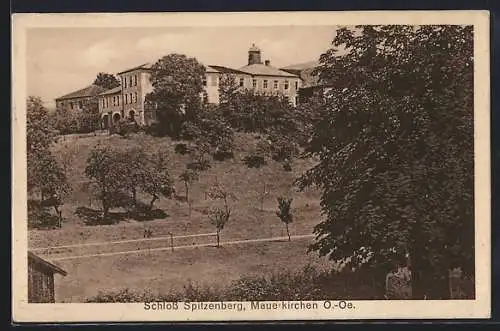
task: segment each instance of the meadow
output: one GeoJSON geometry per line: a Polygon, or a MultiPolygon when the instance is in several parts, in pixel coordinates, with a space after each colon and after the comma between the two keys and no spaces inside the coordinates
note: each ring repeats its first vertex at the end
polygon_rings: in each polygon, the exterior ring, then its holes
{"type": "MultiPolygon", "coordinates": [[[[84,173],[87,157],[92,147],[99,142],[109,143],[117,147],[140,146],[149,154],[159,150],[168,152],[168,169],[175,182],[177,194],[182,197],[184,186],[179,177],[190,157],[175,153],[174,148],[178,141],[141,134],[134,134],[128,137],[114,136],[93,136],[75,139],[60,139],[53,147],[54,154],[66,165],[66,173],[73,190],[61,210],[64,218],[62,229],[46,230],[29,230],[29,248],[36,248],[137,239],[143,238],[144,229],[150,230],[152,238],[166,236],[170,233],[177,236],[216,232],[208,217],[208,209],[213,202],[207,199],[205,192],[217,182],[222,184],[237,198],[229,203],[233,211],[229,222],[222,232],[221,239],[223,243],[228,241],[286,236],[285,228],[276,215],[278,196],[286,196],[294,199],[292,205],[294,220],[290,225],[290,235],[310,235],[321,217],[318,192],[311,189],[301,193],[294,187],[294,180],[315,163],[310,159],[293,159],[291,171],[285,171],[280,163],[268,160],[266,165],[258,169],[246,167],[243,160],[261,138],[255,135],[238,133],[235,137],[234,157],[228,160],[211,162],[211,168],[200,173],[200,178],[191,186],[192,212],[188,213],[188,204],[180,199],[161,199],[154,205],[166,213],[166,217],[149,221],[139,221],[123,217],[114,224],[90,225],[74,212],[80,207],[99,209],[99,203],[88,189],[87,179],[84,173]]],[[[68,276],[56,281],[56,296],[58,301],[80,302],[100,291],[110,291],[124,288],[162,292],[181,287],[191,282],[208,286],[223,287],[239,277],[250,275],[259,275],[298,270],[309,264],[317,265],[321,268],[328,268],[329,263],[315,254],[306,252],[311,239],[251,243],[214,247],[202,247],[173,251],[148,252],[147,248],[168,247],[169,243],[161,240],[147,243],[123,244],[115,249],[105,245],[88,248],[67,249],[66,256],[109,251],[142,250],[138,253],[55,261],[68,271],[68,276]]],[[[175,246],[210,242],[211,237],[198,237],[175,241],[175,246]]]]}

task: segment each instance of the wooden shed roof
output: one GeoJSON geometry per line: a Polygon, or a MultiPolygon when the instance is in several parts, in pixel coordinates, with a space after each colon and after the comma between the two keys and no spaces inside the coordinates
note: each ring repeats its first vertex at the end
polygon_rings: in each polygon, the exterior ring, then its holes
{"type": "Polygon", "coordinates": [[[30,251],[28,251],[28,260],[32,260],[33,262],[51,270],[55,273],[57,273],[61,274],[66,277],[67,273],[67,272],[60,267],[42,258],[30,251]]]}

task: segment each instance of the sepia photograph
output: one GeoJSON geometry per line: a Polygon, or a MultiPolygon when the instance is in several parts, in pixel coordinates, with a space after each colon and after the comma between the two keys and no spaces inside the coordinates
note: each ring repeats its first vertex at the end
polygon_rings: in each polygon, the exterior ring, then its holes
{"type": "Polygon", "coordinates": [[[20,321],[158,321],[488,317],[490,312],[489,16],[487,12],[279,13],[23,14],[13,16],[13,168],[13,317],[20,321]]]}

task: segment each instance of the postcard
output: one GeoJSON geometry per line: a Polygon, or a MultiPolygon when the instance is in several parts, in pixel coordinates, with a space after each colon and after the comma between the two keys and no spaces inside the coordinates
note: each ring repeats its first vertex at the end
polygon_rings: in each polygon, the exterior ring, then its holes
{"type": "Polygon", "coordinates": [[[488,11],[375,11],[367,12],[151,13],[13,14],[12,201],[12,305],[14,322],[265,321],[380,319],[486,318],[490,316],[490,226],[491,222],[489,16],[488,11]]]}

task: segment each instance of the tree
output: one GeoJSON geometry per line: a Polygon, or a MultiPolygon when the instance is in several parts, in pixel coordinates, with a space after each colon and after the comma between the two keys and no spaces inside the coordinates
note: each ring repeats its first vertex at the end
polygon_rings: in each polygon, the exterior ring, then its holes
{"type": "Polygon", "coordinates": [[[155,202],[162,196],[170,198],[174,192],[173,182],[168,171],[166,162],[167,158],[166,154],[162,152],[158,152],[153,154],[146,166],[144,173],[144,177],[141,186],[143,191],[151,196],[152,198],[149,204],[149,211],[152,211],[155,202]]]}
{"type": "Polygon", "coordinates": [[[278,197],[277,199],[278,203],[278,210],[276,214],[284,224],[285,224],[288,237],[288,240],[291,241],[291,238],[289,230],[289,225],[293,220],[293,216],[291,212],[291,204],[293,200],[292,198],[288,199],[282,197],[278,197]]]}
{"type": "Polygon", "coordinates": [[[133,208],[137,208],[137,194],[139,189],[144,186],[144,182],[148,180],[152,180],[156,179],[156,173],[154,173],[154,168],[148,166],[148,157],[141,147],[134,146],[125,148],[125,149],[114,154],[115,158],[115,171],[121,174],[123,178],[122,184],[127,191],[132,195],[133,208]]]}
{"type": "Polygon", "coordinates": [[[48,113],[41,100],[36,97],[29,97],[27,101],[27,164],[28,192],[31,196],[37,190],[40,194],[40,201],[41,213],[39,216],[46,214],[45,208],[49,207],[53,207],[58,216],[58,226],[61,227],[62,215],[59,208],[63,203],[64,199],[71,189],[67,183],[65,172],[56,160],[49,147],[54,141],[55,132],[51,127],[48,113]]]}
{"type": "Polygon", "coordinates": [[[189,208],[189,215],[191,215],[191,203],[189,197],[189,188],[192,184],[195,181],[199,179],[199,175],[197,171],[195,170],[190,169],[186,169],[180,174],[179,178],[184,182],[186,195],[186,201],[188,202],[189,208]]]}
{"type": "Polygon", "coordinates": [[[27,123],[27,153],[29,154],[34,152],[38,152],[43,150],[47,150],[54,140],[55,132],[50,124],[49,114],[46,108],[45,108],[41,99],[30,95],[27,100],[27,123]]]}
{"type": "Polygon", "coordinates": [[[146,96],[146,102],[155,107],[159,124],[165,133],[170,135],[176,138],[180,137],[183,122],[195,119],[202,106],[201,95],[203,91],[203,82],[205,75],[205,67],[198,62],[195,58],[188,58],[187,56],[179,54],[170,54],[161,58],[153,65],[150,79],[154,90],[146,96]]]}
{"type": "Polygon", "coordinates": [[[116,87],[120,86],[120,81],[112,74],[101,72],[97,74],[97,76],[93,83],[95,85],[102,87],[106,89],[112,89],[116,87]]]}
{"type": "Polygon", "coordinates": [[[474,271],[473,136],[473,47],[472,26],[357,26],[358,33],[348,28],[339,29],[330,50],[321,55],[318,73],[322,82],[333,86],[319,102],[312,136],[306,147],[307,153],[320,161],[299,180],[300,186],[318,185],[322,191],[321,206],[326,217],[314,229],[318,239],[310,248],[336,261],[344,261],[350,268],[368,264],[380,271],[382,284],[385,274],[384,263],[396,261],[407,256],[411,259],[413,299],[449,297],[448,270],[458,266],[471,275],[474,271]],[[337,51],[343,47],[347,53],[337,57],[337,51]]]}
{"type": "Polygon", "coordinates": [[[123,175],[117,168],[116,150],[110,146],[106,145],[98,144],[91,150],[89,157],[87,159],[87,164],[85,169],[85,173],[87,177],[95,182],[97,189],[97,198],[101,201],[103,214],[103,220],[107,220],[109,216],[109,211],[112,206],[113,199],[120,194],[123,188],[123,175]]]}
{"type": "Polygon", "coordinates": [[[229,220],[231,213],[231,209],[229,205],[229,199],[236,200],[236,196],[232,193],[227,190],[224,186],[217,182],[216,184],[211,187],[207,193],[208,197],[213,200],[221,200],[223,204],[222,208],[218,206],[212,206],[209,212],[209,217],[213,225],[215,225],[216,229],[217,247],[220,247],[220,234],[229,220]]]}

